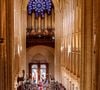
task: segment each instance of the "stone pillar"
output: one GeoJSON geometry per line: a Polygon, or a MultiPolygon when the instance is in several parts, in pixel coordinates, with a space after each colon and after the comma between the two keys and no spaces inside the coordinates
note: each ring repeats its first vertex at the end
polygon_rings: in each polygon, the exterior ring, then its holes
{"type": "Polygon", "coordinates": [[[8,90],[6,88],[7,84],[6,80],[7,82],[7,76],[6,78],[7,72],[4,71],[6,71],[5,68],[7,67],[5,67],[7,63],[6,62],[6,58],[5,60],[6,56],[6,39],[5,41],[6,37],[6,0],[2,0],[4,1],[0,0],[0,13],[1,11],[0,16],[0,89],[4,90],[8,90]]]}
{"type": "MultiPolygon", "coordinates": [[[[26,21],[27,15],[27,11],[22,9],[21,16],[21,32],[20,30],[21,34],[21,39],[20,43],[21,41],[20,50],[21,55],[20,58],[21,56],[20,63],[20,71],[22,75],[22,70],[25,70],[25,74],[26,72],[26,31],[25,30],[27,26],[27,19],[26,21]]],[[[31,19],[34,20],[34,19],[35,18],[31,19]]]]}
{"type": "MultiPolygon", "coordinates": [[[[57,9],[55,9],[55,38],[56,36],[55,45],[55,60],[54,65],[55,63],[54,67],[55,65],[55,72],[54,70],[55,74],[55,77],[57,81],[61,82],[61,39],[63,31],[62,32],[63,28],[63,23],[60,22],[63,22],[62,13],[63,12],[60,12],[59,8],[57,9]]],[[[56,6],[56,8],[57,8],[57,7],[56,6]]]]}
{"type": "Polygon", "coordinates": [[[81,33],[82,37],[82,61],[81,66],[82,64],[81,73],[81,87],[80,85],[81,90],[94,90],[93,86],[92,88],[93,84],[93,73],[96,73],[92,71],[94,70],[93,69],[96,67],[93,68],[93,64],[94,60],[93,51],[94,47],[93,46],[93,37],[94,39],[93,34],[93,0],[82,0],[81,4],[82,6],[82,35],[81,33]]]}
{"type": "Polygon", "coordinates": [[[3,43],[0,43],[0,89],[3,90],[12,90],[12,66],[13,52],[12,54],[13,48],[13,38],[12,40],[13,36],[13,29],[14,31],[13,24],[13,0],[8,0],[10,1],[5,0],[1,0],[0,3],[0,13],[1,11],[0,16],[0,38],[3,37],[1,38],[5,38],[4,39],[3,43]]]}
{"type": "Polygon", "coordinates": [[[94,14],[93,12],[94,16],[94,29],[96,32],[96,51],[95,49],[96,57],[96,80],[95,82],[94,80],[94,85],[96,85],[96,87],[94,90],[100,90],[100,0],[93,0],[94,2],[94,9],[93,7],[94,11],[94,14]],[[96,81],[96,84],[95,83],[96,81]]]}
{"type": "Polygon", "coordinates": [[[98,52],[100,49],[99,50],[100,46],[100,29],[99,31],[100,27],[100,26],[98,28],[97,24],[98,26],[98,22],[99,24],[100,25],[100,21],[99,21],[100,19],[99,20],[100,16],[98,18],[98,15],[100,15],[100,11],[99,7],[100,1],[98,0],[93,0],[93,55],[92,68],[92,89],[95,90],[100,90],[100,87],[97,87],[100,86],[100,81],[99,82],[99,84],[97,80],[96,82],[96,78],[98,80],[100,80],[97,75],[96,77],[96,73],[97,74],[100,75],[100,67],[97,66],[100,66],[100,62],[98,56],[100,57],[100,52],[99,54],[98,52]],[[96,86],[97,84],[98,86],[96,86]],[[98,73],[99,71],[99,74],[98,73]]]}

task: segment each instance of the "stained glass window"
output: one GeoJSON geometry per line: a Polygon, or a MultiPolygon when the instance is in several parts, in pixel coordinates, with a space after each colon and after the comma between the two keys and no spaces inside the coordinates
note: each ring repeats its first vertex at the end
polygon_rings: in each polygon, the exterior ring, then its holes
{"type": "Polygon", "coordinates": [[[51,14],[50,13],[52,10],[52,0],[30,0],[28,4],[28,14],[32,14],[34,12],[36,16],[40,16],[44,17],[45,13],[51,14]]]}

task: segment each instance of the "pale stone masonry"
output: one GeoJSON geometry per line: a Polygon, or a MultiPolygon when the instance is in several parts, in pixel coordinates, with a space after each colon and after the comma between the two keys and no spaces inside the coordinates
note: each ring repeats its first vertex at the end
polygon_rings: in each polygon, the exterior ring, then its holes
{"type": "MultiPolygon", "coordinates": [[[[100,39],[100,0],[52,0],[55,8],[54,10],[55,14],[55,40],[54,67],[54,75],[56,80],[60,82],[69,90],[100,90],[100,39]]],[[[0,38],[4,38],[4,42],[0,44],[0,90],[14,90],[14,85],[15,79],[20,73],[24,68],[27,72],[26,67],[27,67],[26,60],[26,37],[27,15],[27,11],[26,9],[28,0],[0,0],[0,38]]],[[[49,59],[52,61],[50,58],[49,59]]]]}

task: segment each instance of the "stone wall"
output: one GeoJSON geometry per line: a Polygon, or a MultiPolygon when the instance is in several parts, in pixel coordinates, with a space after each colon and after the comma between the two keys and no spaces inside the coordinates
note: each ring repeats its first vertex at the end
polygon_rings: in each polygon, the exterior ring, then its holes
{"type": "MultiPolygon", "coordinates": [[[[99,56],[100,38],[100,34],[99,30],[100,26],[99,20],[100,14],[99,6],[100,1],[98,0],[53,0],[55,7],[55,33],[56,39],[55,44],[55,59],[54,64],[55,68],[55,77],[58,81],[63,83],[68,89],[69,90],[74,90],[75,87],[76,89],[77,90],[99,90],[100,88],[100,72],[99,74],[100,68],[99,70],[100,63],[99,59],[100,55],[99,56]]],[[[25,3],[23,7],[21,7],[22,1],[15,0],[15,1],[11,0],[7,1],[8,0],[0,0],[0,13],[1,11],[0,15],[0,37],[4,37],[4,43],[0,43],[0,82],[0,89],[5,90],[14,90],[13,86],[15,77],[22,69],[25,69],[25,65],[26,65],[24,61],[25,59],[25,50],[26,52],[25,45],[25,33],[27,32],[24,32],[26,24],[22,22],[26,22],[25,17],[27,16],[23,13],[26,13],[25,9],[26,5],[25,3]],[[15,22],[14,20],[14,15],[16,18],[15,22]],[[14,2],[16,2],[16,5],[14,5],[14,2]],[[24,8],[24,10],[22,9],[20,8],[24,8]]]]}
{"type": "Polygon", "coordinates": [[[59,67],[59,71],[55,70],[55,72],[61,73],[59,75],[63,77],[60,77],[60,79],[57,78],[58,81],[63,83],[66,87],[68,90],[75,89],[80,90],[80,69],[81,65],[80,67],[81,61],[81,3],[80,1],[82,0],[76,1],[78,0],[68,0],[70,1],[66,0],[62,1],[60,0],[57,7],[55,6],[56,10],[55,8],[55,21],[56,25],[55,23],[56,40],[55,57],[55,61],[56,61],[55,65],[58,69],[59,67]]]}

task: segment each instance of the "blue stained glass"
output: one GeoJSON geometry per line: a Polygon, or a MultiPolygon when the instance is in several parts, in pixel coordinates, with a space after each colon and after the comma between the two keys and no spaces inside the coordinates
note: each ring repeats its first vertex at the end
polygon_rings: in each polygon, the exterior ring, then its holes
{"type": "Polygon", "coordinates": [[[36,16],[43,16],[43,18],[45,13],[47,13],[45,12],[50,13],[52,9],[52,1],[50,0],[30,0],[28,4],[28,13],[31,14],[32,14],[33,10],[35,12],[36,16]]]}

